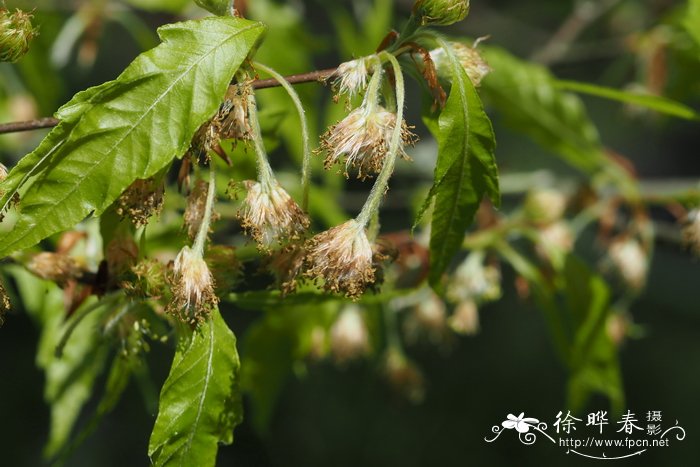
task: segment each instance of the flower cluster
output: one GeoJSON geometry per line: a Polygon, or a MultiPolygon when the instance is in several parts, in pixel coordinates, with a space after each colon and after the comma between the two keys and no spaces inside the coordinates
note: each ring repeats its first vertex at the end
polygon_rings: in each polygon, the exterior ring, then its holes
{"type": "Polygon", "coordinates": [[[136,227],[146,225],[151,217],[160,213],[162,209],[163,205],[164,186],[162,181],[157,181],[153,178],[139,179],[132,183],[117,200],[116,211],[123,218],[128,217],[136,227]]]}
{"type": "Polygon", "coordinates": [[[16,62],[28,52],[30,43],[37,34],[31,22],[32,15],[24,12],[18,9],[13,13],[4,8],[0,7],[0,62],[16,62]]]}
{"type": "Polygon", "coordinates": [[[210,312],[219,302],[214,292],[214,279],[202,255],[185,245],[176,257],[173,269],[173,276],[171,280],[173,296],[171,303],[167,306],[167,311],[181,320],[194,326],[206,319],[210,312]]]}
{"type": "Polygon", "coordinates": [[[243,183],[247,189],[247,194],[242,206],[238,213],[238,217],[244,230],[256,241],[262,250],[267,251],[273,246],[286,240],[299,239],[309,226],[309,218],[291,197],[279,184],[274,178],[259,182],[247,181],[243,183]]]}
{"type": "Polygon", "coordinates": [[[305,262],[305,276],[312,279],[322,279],[324,289],[328,291],[344,293],[347,297],[356,298],[360,296],[368,286],[375,281],[375,270],[372,263],[373,256],[372,247],[367,237],[363,226],[353,219],[319,234],[308,241],[305,262]]]}
{"type": "MultiPolygon", "coordinates": [[[[490,73],[492,69],[479,53],[475,46],[471,47],[459,42],[449,42],[450,46],[460,64],[464,69],[474,86],[479,86],[484,77],[490,73]]],[[[430,51],[430,56],[435,66],[439,76],[444,79],[450,79],[452,75],[452,71],[446,51],[442,48],[437,48],[430,51]]]]}
{"type": "MultiPolygon", "coordinates": [[[[358,169],[358,178],[363,179],[380,172],[389,149],[391,137],[397,124],[396,114],[388,111],[379,105],[362,105],[354,110],[345,118],[335,125],[331,126],[321,138],[321,151],[326,153],[324,168],[329,169],[335,164],[342,164],[345,157],[345,175],[348,176],[348,169],[352,167],[358,169]]],[[[410,130],[406,123],[401,121],[401,144],[398,154],[405,159],[410,159],[404,149],[403,145],[412,145],[417,138],[410,130]]]]}

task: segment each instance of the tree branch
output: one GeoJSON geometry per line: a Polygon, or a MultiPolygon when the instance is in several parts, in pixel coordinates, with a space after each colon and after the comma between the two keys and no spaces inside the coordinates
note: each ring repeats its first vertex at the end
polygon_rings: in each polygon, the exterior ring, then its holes
{"type": "MultiPolygon", "coordinates": [[[[51,117],[39,118],[41,119],[0,124],[0,134],[14,133],[54,127],[59,123],[58,119],[51,117]]],[[[291,84],[299,84],[313,82],[323,82],[335,73],[336,68],[328,68],[330,69],[316,70],[311,72],[286,76],[285,80],[291,84]]],[[[253,89],[265,89],[280,86],[280,83],[274,79],[259,79],[252,82],[253,89]]]]}

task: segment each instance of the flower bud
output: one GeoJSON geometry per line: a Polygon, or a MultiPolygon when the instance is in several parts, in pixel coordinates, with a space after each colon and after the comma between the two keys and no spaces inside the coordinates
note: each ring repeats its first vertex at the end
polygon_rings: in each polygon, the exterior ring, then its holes
{"type": "Polygon", "coordinates": [[[443,342],[446,335],[447,327],[447,316],[446,307],[443,301],[435,294],[431,293],[429,297],[422,301],[412,309],[404,323],[404,329],[406,333],[407,340],[414,341],[423,336],[433,343],[438,344],[443,342]]]}
{"type": "Polygon", "coordinates": [[[474,251],[459,265],[448,283],[447,290],[447,298],[454,303],[462,302],[466,300],[485,301],[491,301],[498,300],[501,295],[501,275],[499,270],[496,266],[484,264],[484,253],[481,251],[474,251]]]}
{"type": "Polygon", "coordinates": [[[466,17],[469,11],[470,4],[469,0],[417,0],[413,8],[413,13],[418,19],[420,25],[434,25],[445,26],[453,24],[462,20],[466,17]]]}
{"type": "MultiPolygon", "coordinates": [[[[490,67],[477,51],[476,46],[471,47],[459,42],[450,42],[453,51],[474,86],[479,86],[483,78],[493,70],[490,67]]],[[[447,80],[451,79],[452,73],[452,69],[449,62],[449,58],[442,47],[430,51],[430,56],[436,68],[439,77],[447,80]]]]}
{"type": "Polygon", "coordinates": [[[535,251],[542,260],[548,261],[557,267],[563,265],[564,258],[567,253],[571,252],[574,246],[575,240],[573,231],[567,223],[563,221],[559,221],[543,227],[539,231],[539,237],[535,245],[535,251]]]}
{"type": "Polygon", "coordinates": [[[368,330],[361,313],[361,309],[355,305],[349,305],[343,308],[334,324],[332,326],[330,332],[330,337],[331,351],[336,362],[341,364],[353,360],[357,359],[367,354],[370,349],[368,330]]]}
{"type": "Polygon", "coordinates": [[[525,202],[525,213],[528,219],[534,223],[540,225],[547,225],[557,221],[563,216],[567,205],[567,199],[565,195],[559,191],[551,189],[539,189],[528,192],[525,202]]]}
{"type": "Polygon", "coordinates": [[[648,270],[648,258],[646,253],[637,240],[631,239],[618,239],[611,244],[608,252],[609,258],[618,273],[625,283],[634,290],[638,290],[644,287],[648,270]]]}
{"type": "Polygon", "coordinates": [[[339,94],[345,94],[351,99],[365,89],[367,85],[369,74],[367,57],[361,58],[342,63],[338,67],[334,75],[336,77],[333,84],[337,89],[339,94]]]}
{"type": "Polygon", "coordinates": [[[189,238],[193,241],[199,231],[205,214],[206,200],[208,193],[209,183],[203,180],[197,180],[187,198],[187,203],[183,218],[184,222],[183,226],[189,238]]]}
{"type": "Polygon", "coordinates": [[[133,282],[128,282],[123,284],[123,288],[133,295],[139,297],[161,298],[165,294],[167,281],[164,264],[154,259],[144,259],[131,268],[134,278],[133,282]]]}
{"type": "Polygon", "coordinates": [[[683,241],[684,243],[691,251],[700,256],[700,209],[696,208],[688,212],[682,231],[683,241]]]}
{"type": "Polygon", "coordinates": [[[32,15],[24,12],[18,9],[13,13],[6,9],[0,7],[0,62],[9,62],[14,63],[24,56],[28,51],[31,40],[36,36],[36,32],[31,23],[31,19],[32,15]]]}
{"type": "Polygon", "coordinates": [[[456,333],[464,335],[475,335],[479,330],[479,314],[477,304],[472,300],[466,300],[459,303],[452,314],[449,319],[449,326],[456,333]]]}

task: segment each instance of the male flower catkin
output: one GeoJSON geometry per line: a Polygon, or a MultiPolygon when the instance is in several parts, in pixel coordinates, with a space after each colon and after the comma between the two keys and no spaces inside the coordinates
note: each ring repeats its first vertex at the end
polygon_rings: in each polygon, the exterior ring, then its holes
{"type": "Polygon", "coordinates": [[[36,36],[36,32],[31,23],[31,19],[32,15],[19,10],[12,13],[8,10],[0,7],[0,62],[9,62],[14,63],[24,56],[28,51],[31,40],[36,36]]]}
{"type": "Polygon", "coordinates": [[[267,178],[260,182],[247,181],[243,183],[247,190],[247,194],[242,206],[238,213],[238,217],[244,230],[256,241],[261,249],[268,250],[277,243],[300,237],[309,226],[309,219],[299,206],[274,178],[267,178]]]}
{"type": "Polygon", "coordinates": [[[359,297],[369,285],[373,283],[375,279],[374,269],[372,265],[372,247],[361,224],[353,219],[315,236],[307,244],[307,255],[305,259],[305,276],[314,279],[319,278],[324,281],[324,289],[328,291],[343,293],[348,297],[353,298],[359,297]]]}
{"type": "MultiPolygon", "coordinates": [[[[363,179],[379,172],[387,155],[392,134],[397,123],[396,114],[388,111],[380,105],[365,102],[337,124],[330,127],[326,133],[321,137],[321,152],[327,153],[324,163],[324,168],[329,169],[336,163],[341,164],[345,156],[345,173],[347,177],[348,168],[353,167],[358,170],[358,178],[363,179]]],[[[403,120],[401,133],[402,143],[399,148],[398,154],[405,159],[410,159],[404,149],[403,145],[412,145],[417,137],[409,131],[409,128],[403,120]]]]}
{"type": "Polygon", "coordinates": [[[369,73],[367,61],[367,57],[361,58],[342,63],[338,67],[334,75],[335,77],[333,85],[338,90],[338,94],[345,94],[351,99],[364,90],[367,85],[369,73]]]}
{"type": "Polygon", "coordinates": [[[185,245],[176,257],[174,264],[172,283],[173,297],[167,308],[168,312],[185,322],[194,325],[205,320],[212,308],[217,305],[218,299],[214,292],[214,281],[211,273],[201,254],[185,245]]]}

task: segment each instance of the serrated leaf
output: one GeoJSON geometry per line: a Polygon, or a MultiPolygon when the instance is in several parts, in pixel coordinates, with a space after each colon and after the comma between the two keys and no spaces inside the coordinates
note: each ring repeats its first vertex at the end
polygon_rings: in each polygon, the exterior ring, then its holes
{"type": "Polygon", "coordinates": [[[557,88],[553,77],[546,68],[519,59],[504,50],[493,47],[482,47],[481,52],[493,70],[482,82],[482,89],[491,102],[503,116],[508,125],[564,159],[567,163],[585,172],[596,172],[603,163],[602,147],[597,130],[589,118],[581,101],[577,96],[557,88]]]}
{"type": "Polygon", "coordinates": [[[229,444],[233,441],[233,429],[242,419],[242,407],[239,388],[239,362],[235,337],[217,310],[213,310],[209,320],[196,330],[184,329],[179,341],[170,373],[161,390],[158,415],[149,443],[149,455],[154,465],[159,466],[171,465],[186,466],[195,465],[203,467],[215,465],[218,443],[229,444]]]}
{"type": "Polygon", "coordinates": [[[2,187],[5,192],[0,204],[5,207],[16,192],[20,195],[20,216],[11,230],[0,234],[0,257],[29,246],[52,234],[73,226],[91,213],[99,215],[136,179],[150,177],[186,151],[192,135],[203,122],[215,113],[231,78],[265,29],[262,24],[236,18],[210,17],[202,19],[164,26],[157,31],[164,43],[136,58],[116,80],[80,94],[57,114],[65,121],[50,133],[42,144],[15,167],[2,187]]]}
{"type": "Polygon", "coordinates": [[[692,109],[680,103],[662,96],[651,95],[619,90],[603,86],[573,81],[561,80],[555,80],[555,86],[560,89],[572,91],[643,107],[671,116],[688,120],[699,120],[700,116],[692,109]]]}
{"type": "Polygon", "coordinates": [[[433,186],[418,216],[417,222],[434,199],[430,245],[430,284],[437,287],[442,275],[461,246],[466,230],[471,223],[483,197],[488,196],[496,206],[500,203],[497,169],[494,156],[495,141],[490,121],[484,110],[478,95],[466,72],[457,59],[449,53],[452,72],[452,83],[448,100],[437,121],[437,126],[427,121],[427,126],[433,133],[438,143],[438,157],[435,169],[433,186]]]}

